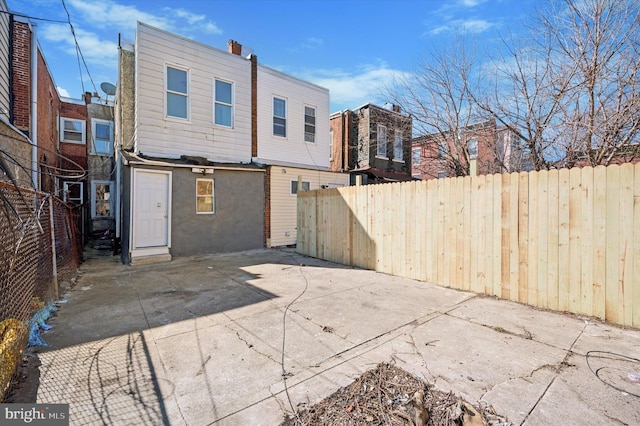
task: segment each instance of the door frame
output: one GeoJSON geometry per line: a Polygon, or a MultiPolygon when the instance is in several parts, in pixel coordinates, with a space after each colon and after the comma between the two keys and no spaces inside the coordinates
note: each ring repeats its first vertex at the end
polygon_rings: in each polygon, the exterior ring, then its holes
{"type": "Polygon", "coordinates": [[[130,188],[131,198],[130,207],[131,229],[129,234],[130,254],[131,259],[144,256],[168,255],[171,244],[171,224],[172,202],[172,171],[159,170],[155,169],[133,168],[132,172],[130,188]],[[138,194],[136,189],[137,177],[139,173],[148,173],[164,175],[167,177],[167,188],[168,192],[167,197],[167,245],[155,247],[136,247],[135,235],[138,218],[134,208],[138,194]]]}

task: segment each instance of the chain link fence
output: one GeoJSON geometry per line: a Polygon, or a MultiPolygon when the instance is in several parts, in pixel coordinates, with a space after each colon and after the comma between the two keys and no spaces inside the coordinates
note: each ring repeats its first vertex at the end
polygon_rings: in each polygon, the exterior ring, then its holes
{"type": "Polygon", "coordinates": [[[0,181],[0,402],[7,395],[12,377],[16,371],[31,334],[36,332],[45,311],[51,312],[54,300],[59,296],[58,282],[71,280],[79,263],[81,254],[79,248],[73,210],[59,199],[50,195],[22,188],[0,181]]]}

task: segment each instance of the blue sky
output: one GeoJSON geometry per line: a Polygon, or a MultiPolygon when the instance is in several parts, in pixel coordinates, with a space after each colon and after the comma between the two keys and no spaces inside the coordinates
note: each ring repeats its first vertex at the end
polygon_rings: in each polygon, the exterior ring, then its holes
{"type": "MultiPolygon", "coordinates": [[[[96,88],[101,97],[100,82],[116,83],[118,33],[124,40],[134,41],[137,20],[226,51],[227,40],[233,39],[252,49],[261,63],[328,88],[331,96],[331,112],[356,108],[368,102],[383,105],[385,88],[396,77],[414,71],[434,47],[448,46],[461,34],[480,49],[490,51],[500,48],[500,37],[511,31],[520,32],[541,0],[288,0],[111,0],[65,0],[79,45],[96,88]]],[[[38,39],[61,95],[77,98],[85,91],[96,91],[83,65],[81,77],[72,34],[68,24],[35,20],[38,25],[38,39]]],[[[10,11],[38,18],[68,21],[62,0],[7,0],[10,11]]]]}

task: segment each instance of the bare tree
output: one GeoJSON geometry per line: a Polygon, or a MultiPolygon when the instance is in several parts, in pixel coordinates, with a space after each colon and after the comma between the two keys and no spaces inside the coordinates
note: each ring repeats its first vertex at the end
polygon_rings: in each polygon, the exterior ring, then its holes
{"type": "Polygon", "coordinates": [[[540,9],[531,29],[530,42],[518,43],[513,38],[505,42],[507,53],[494,63],[497,71],[495,80],[488,85],[483,86],[484,91],[472,94],[479,107],[518,135],[536,170],[582,164],[598,165],[630,160],[639,156],[638,135],[640,128],[640,56],[638,52],[640,29],[639,5],[634,0],[552,0],[545,9],[540,9]]]}
{"type": "Polygon", "coordinates": [[[434,50],[428,60],[423,60],[417,71],[410,76],[395,82],[395,86],[387,90],[387,95],[394,103],[399,105],[412,116],[414,134],[422,135],[419,139],[422,148],[420,162],[422,173],[435,177],[440,173],[444,173],[448,176],[461,176],[469,174],[470,161],[474,155],[474,149],[469,150],[467,130],[483,119],[478,114],[470,93],[477,88],[479,82],[475,68],[474,55],[459,41],[453,49],[444,47],[434,50]]]}

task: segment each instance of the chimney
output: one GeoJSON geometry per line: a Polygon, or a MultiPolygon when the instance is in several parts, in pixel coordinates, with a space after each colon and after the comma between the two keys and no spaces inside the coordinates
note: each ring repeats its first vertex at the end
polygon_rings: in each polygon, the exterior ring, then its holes
{"type": "Polygon", "coordinates": [[[236,41],[230,39],[227,44],[228,50],[228,52],[237,55],[241,55],[242,49],[242,45],[236,41]]]}
{"type": "Polygon", "coordinates": [[[400,113],[401,111],[401,109],[399,105],[394,104],[393,107],[393,112],[400,113]]]}
{"type": "Polygon", "coordinates": [[[84,100],[86,105],[91,104],[92,94],[89,92],[85,92],[84,96],[84,100]]]}

